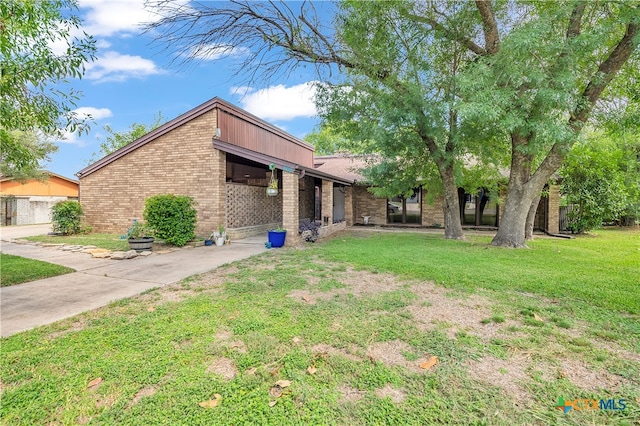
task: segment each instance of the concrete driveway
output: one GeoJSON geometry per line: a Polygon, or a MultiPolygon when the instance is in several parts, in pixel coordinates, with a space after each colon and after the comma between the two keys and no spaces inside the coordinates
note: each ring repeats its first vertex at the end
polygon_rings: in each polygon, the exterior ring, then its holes
{"type": "Polygon", "coordinates": [[[3,227],[1,252],[36,259],[71,267],[78,272],[7,287],[0,288],[0,333],[3,337],[79,314],[85,311],[95,309],[117,300],[139,294],[149,289],[177,282],[191,275],[207,272],[221,265],[246,258],[265,251],[264,243],[266,236],[234,241],[230,246],[185,248],[170,253],[126,260],[96,259],[87,254],[67,252],[55,249],[9,242],[3,227]]]}

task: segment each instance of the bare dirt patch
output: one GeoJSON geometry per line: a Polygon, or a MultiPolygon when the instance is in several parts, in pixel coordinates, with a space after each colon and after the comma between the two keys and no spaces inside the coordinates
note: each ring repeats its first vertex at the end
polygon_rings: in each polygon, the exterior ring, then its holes
{"type": "Polygon", "coordinates": [[[412,348],[405,342],[398,340],[372,343],[367,350],[367,356],[374,361],[378,361],[390,366],[400,366],[414,373],[424,373],[424,370],[419,367],[419,362],[415,361],[408,361],[403,354],[412,352],[412,348]]]}
{"type": "Polygon", "coordinates": [[[154,386],[145,386],[145,387],[141,389],[135,394],[133,399],[128,403],[127,409],[138,403],[139,401],[145,397],[152,396],[156,391],[156,387],[154,386]]]}
{"type": "Polygon", "coordinates": [[[312,288],[309,290],[303,290],[299,289],[291,291],[287,296],[306,304],[314,305],[320,300],[329,300],[339,295],[346,295],[350,294],[357,297],[364,295],[377,294],[396,290],[403,285],[402,281],[390,274],[376,274],[366,271],[357,271],[349,267],[346,272],[338,272],[332,278],[336,280],[345,286],[344,288],[338,288],[327,291],[320,291],[313,288],[322,280],[316,277],[306,276],[307,281],[312,288]]]}
{"type": "Polygon", "coordinates": [[[238,374],[238,370],[232,360],[223,357],[215,360],[210,364],[206,370],[207,373],[212,373],[221,376],[227,380],[231,380],[238,374]]]}
{"type": "Polygon", "coordinates": [[[234,336],[231,332],[225,329],[219,329],[214,335],[216,341],[217,341],[224,347],[236,350],[240,353],[246,353],[247,349],[245,343],[240,340],[231,340],[234,336]]]}
{"type": "Polygon", "coordinates": [[[519,404],[527,405],[525,404],[531,398],[529,393],[521,383],[530,380],[527,370],[531,365],[531,361],[529,357],[524,355],[511,357],[507,360],[503,360],[492,356],[486,356],[477,361],[467,361],[466,364],[469,376],[473,378],[501,388],[519,404]]]}
{"type": "Polygon", "coordinates": [[[492,316],[492,303],[484,297],[474,294],[463,299],[455,297],[447,290],[438,286],[431,282],[424,282],[414,285],[409,289],[419,298],[406,308],[413,316],[418,327],[424,330],[432,330],[444,324],[451,325],[446,331],[448,337],[455,338],[457,332],[464,331],[479,337],[486,341],[503,335],[506,328],[517,323],[509,320],[502,323],[489,322],[483,325],[482,321],[492,316]]]}
{"type": "Polygon", "coordinates": [[[406,396],[405,392],[399,389],[394,388],[388,383],[385,387],[377,389],[374,392],[378,397],[383,399],[389,397],[394,404],[402,403],[406,396]]]}
{"type": "Polygon", "coordinates": [[[575,385],[585,390],[594,391],[604,389],[610,392],[614,392],[624,385],[630,383],[627,379],[603,370],[595,369],[586,365],[584,362],[574,359],[563,359],[561,362],[561,371],[562,375],[575,385]]]}

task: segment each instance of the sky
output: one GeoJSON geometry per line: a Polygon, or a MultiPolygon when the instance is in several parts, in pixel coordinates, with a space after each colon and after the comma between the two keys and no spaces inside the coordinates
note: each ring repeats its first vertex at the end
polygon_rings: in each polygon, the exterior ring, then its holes
{"type": "Polygon", "coordinates": [[[83,92],[75,110],[79,114],[90,114],[93,120],[88,133],[82,135],[67,133],[63,140],[57,141],[58,151],[51,156],[51,161],[41,164],[47,170],[75,180],[75,174],[89,164],[92,157],[98,159],[99,147],[108,134],[103,127],[109,125],[114,131],[126,131],[132,123],[152,124],[160,112],[164,121],[168,121],[217,96],[251,113],[297,137],[303,139],[319,122],[313,100],[313,74],[303,69],[253,87],[246,86],[246,76],[234,74],[244,51],[240,45],[227,56],[211,55],[207,58],[185,64],[164,51],[161,45],[151,43],[154,35],[142,33],[140,24],[154,18],[144,7],[143,0],[79,0],[79,12],[85,33],[95,36],[97,49],[96,60],[88,64],[83,78],[70,80],[68,85],[83,92]]]}

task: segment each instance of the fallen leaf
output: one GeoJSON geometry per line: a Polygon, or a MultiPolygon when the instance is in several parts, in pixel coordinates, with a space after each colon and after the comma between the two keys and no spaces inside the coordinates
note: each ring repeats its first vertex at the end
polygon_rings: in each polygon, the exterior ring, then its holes
{"type": "Polygon", "coordinates": [[[102,383],[103,379],[100,377],[97,378],[92,380],[88,383],[87,388],[90,389],[95,387],[102,383]]]}
{"type": "Polygon", "coordinates": [[[438,357],[437,356],[433,356],[428,359],[428,360],[423,362],[419,364],[420,368],[427,370],[436,365],[438,361],[438,357]]]}
{"type": "Polygon", "coordinates": [[[538,314],[534,313],[533,316],[535,320],[540,322],[544,322],[544,321],[538,314]]]}
{"type": "Polygon", "coordinates": [[[278,398],[282,395],[283,391],[283,389],[277,386],[272,386],[269,390],[269,395],[274,398],[278,398]]]}
{"type": "Polygon", "coordinates": [[[314,375],[316,373],[317,369],[317,368],[313,366],[309,366],[307,369],[307,371],[310,375],[314,375]]]}
{"type": "Polygon", "coordinates": [[[148,307],[147,311],[150,312],[154,312],[155,310],[156,309],[152,306],[148,307]]]}
{"type": "Polygon", "coordinates": [[[269,407],[272,407],[276,405],[278,401],[279,400],[274,400],[269,402],[269,407]]]}
{"type": "Polygon", "coordinates": [[[275,386],[277,386],[281,388],[285,388],[291,385],[291,381],[287,380],[278,380],[275,384],[275,386]]]}
{"type": "Polygon", "coordinates": [[[309,302],[309,298],[308,297],[303,295],[302,298],[303,301],[308,302],[309,302]]]}
{"type": "Polygon", "coordinates": [[[219,404],[223,397],[219,394],[215,394],[213,399],[205,401],[200,402],[199,405],[204,408],[214,408],[219,404]]]}

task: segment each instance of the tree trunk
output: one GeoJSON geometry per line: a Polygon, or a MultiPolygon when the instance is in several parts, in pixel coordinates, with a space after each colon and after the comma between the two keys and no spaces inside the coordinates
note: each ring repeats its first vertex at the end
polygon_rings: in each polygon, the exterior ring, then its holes
{"type": "Polygon", "coordinates": [[[533,233],[535,217],[541,197],[539,193],[534,199],[527,215],[525,227],[525,240],[530,241],[534,240],[533,233]]]}
{"type": "Polygon", "coordinates": [[[459,197],[452,164],[447,165],[439,168],[440,173],[444,187],[444,200],[443,204],[445,232],[445,239],[456,239],[460,240],[464,239],[464,235],[461,223],[459,197]]]}
{"type": "Polygon", "coordinates": [[[521,147],[527,146],[528,142],[527,137],[512,135],[512,149],[511,168],[506,201],[503,215],[500,221],[498,232],[492,241],[492,245],[513,248],[526,248],[525,229],[528,215],[534,201],[541,193],[550,177],[561,167],[563,156],[563,148],[556,144],[532,176],[531,171],[532,156],[522,153],[521,147]]]}

